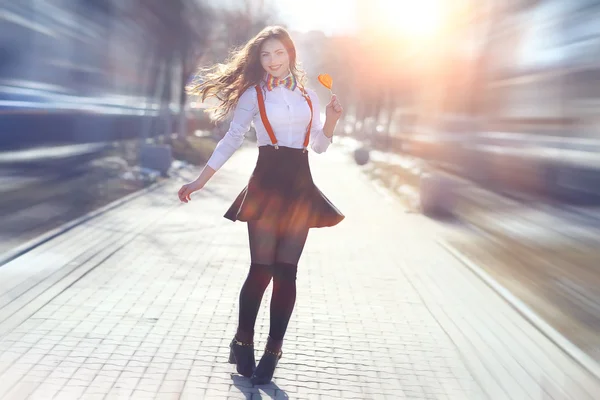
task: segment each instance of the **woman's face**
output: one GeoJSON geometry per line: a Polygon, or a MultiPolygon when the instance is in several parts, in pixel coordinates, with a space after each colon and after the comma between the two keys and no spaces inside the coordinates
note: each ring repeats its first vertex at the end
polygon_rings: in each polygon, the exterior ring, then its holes
{"type": "Polygon", "coordinates": [[[260,56],[261,64],[264,70],[277,78],[283,78],[290,73],[289,62],[290,64],[289,55],[282,42],[276,39],[267,39],[263,44],[260,51],[260,56]]]}

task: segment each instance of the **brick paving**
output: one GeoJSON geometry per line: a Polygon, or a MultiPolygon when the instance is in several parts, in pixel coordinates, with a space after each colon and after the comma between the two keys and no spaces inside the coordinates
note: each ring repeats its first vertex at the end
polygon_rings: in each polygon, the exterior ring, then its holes
{"type": "MultiPolygon", "coordinates": [[[[190,204],[180,204],[175,193],[183,180],[175,179],[73,229],[0,268],[0,399],[105,399],[128,398],[173,399],[530,399],[596,399],[600,393],[599,383],[565,355],[436,243],[436,225],[419,215],[406,213],[400,204],[382,194],[343,153],[334,147],[324,155],[311,154],[314,178],[319,186],[348,217],[337,227],[312,230],[299,266],[297,304],[286,337],[283,356],[272,384],[253,387],[247,379],[234,374],[234,366],[227,364],[228,346],[237,324],[237,296],[250,262],[245,225],[225,220],[222,215],[251,173],[257,152],[252,147],[241,149],[190,204]]],[[[270,298],[268,289],[256,325],[257,358],[268,334],[268,305],[270,298]]],[[[181,171],[182,179],[190,179],[195,171],[181,171]]]]}

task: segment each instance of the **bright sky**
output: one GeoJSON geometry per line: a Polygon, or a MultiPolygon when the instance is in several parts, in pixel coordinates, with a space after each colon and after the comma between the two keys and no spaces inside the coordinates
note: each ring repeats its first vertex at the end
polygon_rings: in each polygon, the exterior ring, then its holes
{"type": "Polygon", "coordinates": [[[357,23],[356,16],[356,0],[268,0],[276,9],[282,21],[286,23],[290,29],[305,32],[313,30],[319,30],[328,35],[335,34],[344,34],[353,33],[356,28],[357,23]]]}
{"type": "Polygon", "coordinates": [[[370,31],[376,29],[387,31],[391,34],[409,35],[418,38],[424,38],[436,34],[443,23],[444,14],[449,11],[447,5],[452,4],[454,9],[462,3],[466,4],[472,0],[396,0],[266,0],[266,4],[275,8],[282,21],[286,23],[291,30],[306,31],[319,30],[328,35],[335,34],[354,34],[361,23],[370,31]]]}

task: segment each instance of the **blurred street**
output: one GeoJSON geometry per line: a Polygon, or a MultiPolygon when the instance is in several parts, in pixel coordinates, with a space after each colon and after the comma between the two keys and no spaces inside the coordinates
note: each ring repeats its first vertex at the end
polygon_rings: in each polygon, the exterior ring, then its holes
{"type": "MultiPolygon", "coordinates": [[[[311,155],[315,181],[348,216],[337,228],[312,231],[299,270],[298,300],[281,361],[272,384],[254,388],[227,363],[228,345],[237,323],[237,296],[249,264],[245,224],[233,224],[221,217],[230,199],[247,180],[257,149],[244,148],[214,178],[213,184],[195,196],[189,205],[180,204],[176,196],[180,179],[168,181],[108,212],[73,229],[0,268],[0,366],[3,398],[13,399],[128,398],[205,398],[508,399],[595,399],[600,390],[597,382],[437,243],[441,228],[421,215],[408,213],[398,202],[375,187],[341,148],[333,148],[324,155],[311,155]]],[[[259,350],[263,346],[268,325],[268,291],[257,324],[259,350]]],[[[182,170],[182,178],[189,179],[198,171],[182,170]]]]}
{"type": "MultiPolygon", "coordinates": [[[[527,200],[499,194],[442,169],[434,169],[433,174],[447,183],[440,185],[450,192],[454,190],[457,196],[453,201],[453,218],[442,220],[438,226],[446,228],[440,236],[470,262],[474,263],[506,290],[566,338],[598,363],[600,355],[600,275],[597,268],[600,251],[597,245],[600,226],[600,209],[595,206],[571,206],[527,200]]],[[[423,196],[427,189],[426,180],[421,177],[432,174],[427,164],[418,158],[386,152],[372,151],[370,164],[363,167],[365,174],[375,182],[391,191],[396,199],[413,212],[422,212],[423,196]]],[[[356,142],[345,137],[341,141],[350,149],[356,147],[356,142]]]]}
{"type": "Polygon", "coordinates": [[[84,145],[58,146],[50,148],[0,152],[0,263],[21,247],[26,248],[29,241],[36,241],[40,236],[89,213],[145,186],[144,181],[130,177],[132,168],[128,167],[126,152],[101,143],[84,145]]]}

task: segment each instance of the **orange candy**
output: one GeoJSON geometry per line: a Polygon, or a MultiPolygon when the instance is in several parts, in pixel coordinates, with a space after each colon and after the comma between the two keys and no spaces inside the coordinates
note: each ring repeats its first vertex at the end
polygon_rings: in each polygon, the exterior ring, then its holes
{"type": "Polygon", "coordinates": [[[318,74],[318,79],[321,84],[330,90],[332,89],[333,80],[329,74],[320,74],[319,76],[318,74]]]}

